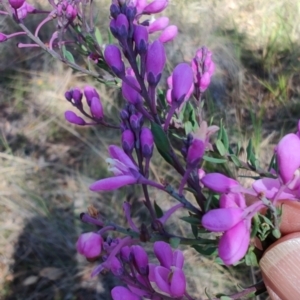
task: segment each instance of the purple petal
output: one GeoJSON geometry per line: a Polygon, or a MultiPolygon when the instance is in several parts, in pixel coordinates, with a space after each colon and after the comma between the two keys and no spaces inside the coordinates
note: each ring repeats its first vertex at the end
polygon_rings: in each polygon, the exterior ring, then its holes
{"type": "Polygon", "coordinates": [[[226,194],[222,194],[219,201],[220,208],[246,208],[246,204],[244,196],[240,193],[230,193],[226,194]]]}
{"type": "Polygon", "coordinates": [[[136,166],[128,156],[120,147],[114,145],[110,145],[112,146],[109,146],[109,153],[112,158],[115,159],[119,160],[121,162],[129,168],[136,170],[138,170],[137,166],[136,166]]]}
{"type": "Polygon", "coordinates": [[[170,18],[162,16],[164,17],[161,17],[152,22],[148,27],[149,34],[150,33],[162,30],[168,26],[169,22],[169,19],[170,18]]]}
{"type": "Polygon", "coordinates": [[[171,41],[176,37],[178,33],[178,29],[177,26],[173,25],[171,25],[164,29],[164,30],[159,37],[159,41],[163,43],[165,43],[171,41]]]}
{"type": "Polygon", "coordinates": [[[288,134],[281,139],[276,149],[276,153],[277,161],[279,169],[279,173],[284,183],[286,183],[292,179],[296,170],[300,167],[300,141],[299,137],[295,134],[291,133],[292,134],[288,134]]]}
{"type": "Polygon", "coordinates": [[[156,268],[155,266],[154,272],[155,282],[157,286],[158,286],[160,290],[168,294],[170,294],[170,290],[169,279],[170,270],[162,266],[157,266],[156,268]]]}
{"type": "Polygon", "coordinates": [[[219,255],[220,257],[226,265],[230,265],[235,263],[242,259],[246,253],[250,242],[250,231],[247,225],[248,220],[244,220],[229,230],[224,233],[220,240],[219,245],[219,255]]]}
{"type": "Polygon", "coordinates": [[[141,298],[126,288],[121,286],[116,286],[118,287],[114,287],[111,291],[111,295],[113,300],[140,300],[141,298]]]}
{"type": "Polygon", "coordinates": [[[137,245],[132,245],[131,248],[133,256],[134,262],[136,268],[140,274],[145,275],[147,274],[147,270],[148,264],[149,263],[148,256],[146,252],[141,246],[137,245]]]}
{"type": "Polygon", "coordinates": [[[173,261],[172,265],[178,268],[182,269],[183,267],[184,261],[184,257],[182,251],[178,250],[175,250],[173,254],[173,261]]]}
{"type": "Polygon", "coordinates": [[[235,180],[224,175],[220,173],[211,173],[204,176],[201,181],[203,185],[213,191],[220,193],[228,193],[232,187],[236,187],[240,184],[235,180]]]}
{"type": "Polygon", "coordinates": [[[179,268],[174,268],[170,285],[170,292],[171,296],[176,297],[182,297],[184,294],[186,290],[186,280],[184,272],[179,268]]]}
{"type": "MultiPolygon", "coordinates": [[[[276,195],[281,185],[281,184],[279,179],[267,178],[261,178],[263,179],[256,180],[252,185],[253,189],[258,193],[264,193],[267,199],[273,199],[276,195]]],[[[285,188],[280,194],[277,200],[282,199],[291,199],[295,198],[295,196],[292,191],[291,191],[287,188],[285,188]]]]}
{"type": "Polygon", "coordinates": [[[154,252],[161,265],[167,268],[169,268],[172,266],[173,260],[173,253],[171,247],[168,243],[161,241],[156,241],[153,246],[154,252]]]}
{"type": "Polygon", "coordinates": [[[202,225],[207,229],[214,232],[219,232],[226,231],[233,227],[242,220],[243,214],[243,210],[239,208],[218,208],[220,209],[215,209],[211,210],[204,215],[202,219],[202,225]]]}
{"type": "Polygon", "coordinates": [[[94,183],[89,187],[91,191],[99,191],[114,190],[124,186],[133,184],[137,182],[136,178],[132,176],[128,175],[122,175],[120,176],[112,177],[99,180],[94,183]]]}
{"type": "Polygon", "coordinates": [[[168,0],[155,0],[151,2],[151,3],[144,7],[143,12],[143,14],[153,14],[158,13],[162,11],[166,8],[168,4],[168,0]]]}

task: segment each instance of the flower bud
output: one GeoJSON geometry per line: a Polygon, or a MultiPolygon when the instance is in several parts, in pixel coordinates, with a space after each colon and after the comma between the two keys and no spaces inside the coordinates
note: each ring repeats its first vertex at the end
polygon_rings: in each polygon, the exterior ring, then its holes
{"type": "Polygon", "coordinates": [[[72,94],[72,95],[74,102],[75,106],[77,106],[81,105],[81,103],[83,95],[80,89],[78,88],[74,88],[72,94]]]}
{"type": "Polygon", "coordinates": [[[198,164],[200,160],[203,156],[204,155],[206,146],[205,141],[195,138],[192,142],[188,149],[187,154],[186,160],[188,165],[190,166],[198,164]]]}
{"type": "Polygon", "coordinates": [[[71,90],[66,91],[64,95],[67,101],[71,102],[71,101],[73,98],[73,89],[69,89],[71,90]]]}
{"type": "Polygon", "coordinates": [[[168,0],[154,0],[146,6],[145,7],[143,10],[143,14],[153,14],[158,13],[162,11],[166,8],[168,4],[168,0]]]}
{"type": "Polygon", "coordinates": [[[131,76],[126,76],[126,80],[124,81],[123,79],[122,84],[122,94],[123,96],[129,103],[136,104],[140,103],[142,100],[140,93],[131,87],[132,86],[134,86],[138,88],[136,89],[140,89],[139,83],[137,81],[135,77],[131,76]],[[131,84],[132,85],[130,86],[127,82],[125,81],[129,81],[131,84]]]}
{"type": "Polygon", "coordinates": [[[150,129],[146,127],[143,127],[140,134],[141,147],[142,153],[144,157],[149,158],[152,156],[154,145],[154,139],[152,133],[150,129]]]}
{"type": "Polygon", "coordinates": [[[149,263],[147,254],[145,250],[140,246],[136,245],[132,246],[131,247],[131,252],[132,250],[134,264],[138,272],[142,275],[147,275],[148,271],[148,263],[149,263]]]}
{"type": "Polygon", "coordinates": [[[168,26],[169,22],[169,18],[165,17],[161,17],[157,19],[156,20],[149,24],[148,28],[148,32],[151,33],[165,29],[168,26]]]}
{"type": "Polygon", "coordinates": [[[235,180],[224,175],[220,173],[209,173],[203,177],[201,181],[204,186],[218,193],[226,193],[230,192],[231,188],[238,187],[239,183],[235,180]]]}
{"type": "Polygon", "coordinates": [[[155,86],[157,85],[159,81],[166,62],[166,57],[165,50],[163,45],[159,40],[155,40],[148,48],[146,60],[146,64],[147,80],[150,85],[155,86]]]}
{"type": "Polygon", "coordinates": [[[191,87],[193,84],[193,73],[191,67],[186,63],[179,63],[175,68],[172,74],[172,86],[173,86],[171,94],[172,98],[172,102],[175,101],[180,103],[184,101],[185,97],[190,91],[191,87]]]}
{"type": "Polygon", "coordinates": [[[122,147],[125,153],[132,153],[132,152],[134,148],[134,143],[135,141],[133,132],[131,130],[127,129],[122,134],[122,147]]]}
{"type": "Polygon", "coordinates": [[[94,118],[98,119],[102,119],[103,117],[103,107],[100,98],[96,97],[93,97],[91,101],[90,110],[91,113],[94,118]]]}
{"type": "Polygon", "coordinates": [[[103,241],[101,236],[100,235],[93,232],[88,232],[90,233],[84,233],[80,235],[76,244],[77,251],[81,254],[85,256],[87,258],[95,258],[99,256],[101,252],[102,248],[103,241]]]}
{"type": "Polygon", "coordinates": [[[122,265],[118,258],[114,257],[111,262],[110,269],[115,276],[121,276],[123,274],[124,270],[122,265]]]}
{"type": "Polygon", "coordinates": [[[25,0],[9,0],[9,3],[11,6],[12,7],[15,9],[17,9],[21,7],[25,2],[25,0]]]}
{"type": "Polygon", "coordinates": [[[141,117],[137,114],[134,114],[130,116],[130,125],[132,129],[132,130],[136,131],[140,130],[140,129],[142,125],[142,121],[141,117]]]}
{"type": "Polygon", "coordinates": [[[121,13],[117,16],[115,25],[117,30],[117,33],[119,37],[126,38],[128,35],[129,24],[126,15],[125,15],[121,13]]]}
{"type": "Polygon", "coordinates": [[[120,14],[120,10],[119,6],[115,5],[117,4],[112,4],[110,7],[110,14],[114,19],[120,14]]]}
{"type": "Polygon", "coordinates": [[[178,29],[177,26],[173,25],[171,25],[164,29],[164,30],[159,37],[159,41],[163,43],[165,43],[171,41],[176,37],[178,33],[178,29]]]}
{"type": "Polygon", "coordinates": [[[99,98],[100,100],[100,97],[98,93],[97,92],[94,87],[90,86],[85,86],[84,89],[84,94],[86,98],[87,103],[90,107],[91,106],[91,102],[93,97],[99,98]]]}
{"type": "Polygon", "coordinates": [[[122,248],[120,252],[120,256],[122,261],[126,263],[130,262],[132,259],[131,248],[128,246],[126,246],[122,248]]]}
{"type": "Polygon", "coordinates": [[[114,45],[108,45],[105,47],[104,56],[105,60],[115,74],[119,77],[121,77],[125,75],[125,66],[123,61],[122,60],[121,53],[118,47],[114,45]]]}
{"type": "Polygon", "coordinates": [[[66,111],[65,114],[65,118],[69,123],[79,125],[84,125],[87,123],[82,118],[78,116],[72,111],[66,111]]]}
{"type": "Polygon", "coordinates": [[[136,49],[139,54],[143,54],[146,53],[148,46],[148,32],[145,26],[137,25],[134,28],[134,36],[133,36],[135,43],[136,49]]]}

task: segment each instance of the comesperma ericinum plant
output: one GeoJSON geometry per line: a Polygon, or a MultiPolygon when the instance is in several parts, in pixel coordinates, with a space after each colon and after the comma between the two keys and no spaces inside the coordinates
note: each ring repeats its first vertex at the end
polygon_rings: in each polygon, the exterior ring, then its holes
{"type": "MultiPolygon", "coordinates": [[[[83,222],[98,226],[99,231],[80,234],[76,245],[78,252],[90,260],[100,262],[93,271],[92,277],[104,271],[110,271],[122,281],[125,286],[115,286],[111,292],[113,300],[128,299],[192,299],[188,292],[187,281],[184,271],[184,258],[182,250],[175,249],[179,244],[196,249],[200,255],[209,256],[217,262],[226,266],[241,264],[256,265],[266,248],[281,235],[280,228],[281,209],[279,200],[300,201],[300,122],[298,132],[285,135],[277,145],[268,170],[261,170],[250,140],[247,149],[247,162],[240,160],[240,145],[231,146],[225,129],[221,121],[215,126],[203,118],[203,94],[209,85],[215,69],[212,52],[205,47],[198,48],[190,61],[179,63],[165,82],[162,78],[167,58],[165,43],[173,40],[178,33],[176,25],[169,25],[169,19],[164,16],[155,18],[155,14],[163,12],[168,5],[168,0],[113,0],[109,10],[111,41],[109,45],[100,44],[99,31],[93,25],[93,2],[86,0],[49,0],[49,11],[39,10],[24,0],[10,0],[1,4],[4,9],[0,13],[11,17],[20,27],[21,31],[12,33],[0,33],[0,43],[25,34],[32,40],[31,44],[18,43],[17,47],[40,47],[75,70],[89,75],[103,83],[121,87],[124,103],[120,110],[119,124],[110,124],[107,120],[100,96],[94,87],[88,85],[82,90],[76,87],[65,92],[65,98],[75,109],[65,112],[65,121],[80,126],[101,126],[113,128],[120,134],[120,144],[109,146],[107,162],[112,176],[98,179],[89,187],[91,191],[98,192],[115,190],[128,185],[141,185],[151,222],[138,227],[131,218],[129,202],[123,202],[123,209],[129,228],[125,228],[102,219],[98,214],[82,213],[80,217],[83,222]],[[181,177],[180,186],[172,186],[165,181],[158,182],[153,179],[149,168],[153,152],[157,152],[181,177]],[[189,222],[192,230],[184,236],[178,236],[166,230],[164,225],[176,210],[186,210],[186,216],[177,222],[189,222]],[[149,195],[149,189],[157,189],[177,200],[178,204],[163,212],[159,206],[149,195]],[[246,169],[258,173],[251,186],[244,187],[237,178],[231,178],[230,168],[237,170],[246,169]],[[44,17],[32,33],[25,25],[32,14],[39,14],[44,17]],[[45,23],[54,24],[51,39],[43,42],[39,37],[45,23]],[[151,263],[143,247],[145,243],[153,243],[153,252],[157,260],[151,263]],[[80,55],[94,68],[86,68],[75,61],[80,55]],[[186,197],[187,190],[194,195],[195,201],[191,202],[186,197]],[[207,173],[207,166],[216,171],[207,173]],[[207,234],[207,238],[203,238],[203,232],[207,234]]],[[[243,291],[243,295],[260,290],[258,285],[243,291]]],[[[237,300],[242,294],[238,293],[229,297],[237,300]]]]}

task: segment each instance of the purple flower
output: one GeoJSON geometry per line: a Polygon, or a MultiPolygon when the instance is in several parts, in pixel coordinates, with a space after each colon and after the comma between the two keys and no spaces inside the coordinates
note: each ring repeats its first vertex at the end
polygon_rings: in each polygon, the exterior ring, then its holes
{"type": "Polygon", "coordinates": [[[108,45],[105,47],[104,56],[105,60],[115,74],[119,77],[121,77],[125,75],[125,66],[123,61],[122,60],[121,53],[118,47],[114,45],[108,45]]]}
{"type": "Polygon", "coordinates": [[[180,250],[176,250],[173,252],[169,244],[160,241],[154,243],[154,252],[159,261],[161,265],[157,266],[152,264],[149,265],[149,280],[153,282],[158,286],[161,291],[166,293],[174,297],[182,297],[186,290],[186,280],[185,275],[182,269],[183,268],[184,258],[182,253],[180,250]]]}
{"type": "Polygon", "coordinates": [[[70,123],[77,125],[84,125],[87,123],[82,118],[78,116],[72,111],[66,111],[65,114],[65,119],[70,123]]]}
{"type": "Polygon", "coordinates": [[[220,257],[226,265],[230,265],[235,263],[244,257],[248,249],[250,241],[250,233],[251,225],[248,220],[243,220],[227,231],[223,234],[220,240],[218,249],[220,257]]]}
{"type": "Polygon", "coordinates": [[[276,156],[279,169],[279,174],[284,184],[285,184],[292,180],[294,176],[295,171],[300,167],[300,141],[299,137],[295,134],[291,133],[286,135],[281,139],[276,148],[276,156]]]}
{"type": "Polygon", "coordinates": [[[133,184],[137,183],[140,176],[139,172],[137,167],[122,149],[116,146],[112,145],[109,148],[109,152],[111,157],[106,160],[110,166],[109,170],[113,172],[115,176],[113,177],[102,179],[93,183],[90,187],[90,191],[97,191],[114,190],[124,186],[133,184]]]}
{"type": "Polygon", "coordinates": [[[192,68],[194,75],[195,89],[196,97],[199,98],[200,94],[205,91],[208,87],[215,69],[215,65],[213,61],[212,60],[212,52],[207,49],[206,47],[202,47],[196,51],[196,54],[191,63],[192,68]]]}
{"type": "Polygon", "coordinates": [[[227,266],[235,263],[242,259],[246,253],[250,242],[251,222],[252,217],[265,205],[259,200],[250,206],[246,208],[245,199],[241,194],[237,195],[229,194],[228,197],[226,195],[222,195],[222,197],[226,197],[219,201],[222,208],[210,210],[202,218],[202,223],[203,227],[213,232],[224,232],[220,240],[218,249],[220,257],[227,266]]]}
{"type": "Polygon", "coordinates": [[[102,249],[103,241],[101,235],[97,234],[93,232],[88,232],[90,233],[84,233],[80,235],[77,241],[76,246],[77,250],[79,253],[87,258],[91,258],[90,259],[98,257],[100,254],[102,249]]]}
{"type": "Polygon", "coordinates": [[[148,81],[150,85],[156,86],[157,85],[159,81],[166,62],[166,57],[165,50],[163,45],[159,40],[155,40],[152,44],[149,45],[147,53],[146,62],[147,81],[148,81]]]}

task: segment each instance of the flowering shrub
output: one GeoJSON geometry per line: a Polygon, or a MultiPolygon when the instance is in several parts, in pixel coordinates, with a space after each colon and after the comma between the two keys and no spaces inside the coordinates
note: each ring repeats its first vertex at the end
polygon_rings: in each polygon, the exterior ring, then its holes
{"type": "MultiPolygon", "coordinates": [[[[38,10],[24,0],[9,0],[9,3],[2,3],[3,9],[0,14],[11,16],[22,30],[14,33],[0,33],[0,43],[25,34],[32,39],[32,44],[17,43],[18,48],[39,47],[75,70],[92,76],[104,84],[114,85],[121,88],[124,104],[120,109],[119,124],[110,124],[101,101],[101,97],[93,86],[87,86],[82,90],[75,87],[65,92],[66,99],[75,109],[64,113],[67,122],[80,126],[101,126],[114,128],[121,136],[119,145],[110,145],[108,150],[110,158],[106,159],[113,176],[106,178],[100,178],[89,187],[91,191],[98,192],[114,190],[129,185],[141,185],[151,222],[138,227],[131,218],[129,202],[124,201],[123,209],[129,228],[110,223],[99,216],[85,212],[80,216],[83,222],[99,226],[97,232],[81,233],[76,245],[78,252],[90,260],[99,262],[92,272],[93,277],[104,271],[110,271],[123,282],[123,286],[114,287],[111,292],[112,299],[192,299],[188,292],[183,253],[177,246],[193,247],[200,255],[209,256],[218,263],[229,266],[238,264],[257,265],[264,251],[273,241],[281,236],[281,200],[296,201],[300,198],[300,122],[297,133],[285,134],[276,147],[268,169],[264,171],[260,168],[250,140],[247,149],[247,161],[240,160],[240,146],[230,144],[227,133],[221,121],[215,126],[203,118],[203,95],[209,85],[215,69],[212,53],[205,47],[198,48],[190,61],[179,63],[165,82],[162,78],[167,58],[164,44],[173,40],[178,33],[177,27],[169,24],[169,18],[162,16],[155,19],[154,15],[163,11],[168,5],[168,0],[154,0],[149,3],[145,0],[111,0],[109,25],[112,41],[108,46],[100,43],[93,21],[93,2],[89,2],[89,12],[86,11],[86,1],[49,1],[50,7],[48,11],[38,10]],[[179,186],[172,186],[166,181],[157,182],[152,177],[148,166],[155,151],[182,177],[179,186]],[[187,215],[180,220],[191,224],[191,231],[184,236],[178,236],[166,230],[164,225],[177,209],[184,211],[187,215]],[[165,212],[149,197],[149,188],[157,189],[180,202],[165,212]],[[241,169],[251,170],[257,174],[251,186],[245,187],[230,173],[233,168],[238,175],[241,169]],[[35,32],[30,32],[25,23],[32,13],[46,16],[36,27],[35,32]],[[41,41],[39,34],[45,24],[52,22],[55,28],[49,41],[41,41]],[[93,71],[75,62],[80,53],[86,61],[94,63],[93,71]],[[153,252],[157,261],[149,259],[144,247],[145,243],[153,243],[153,252]],[[186,193],[191,193],[196,201],[187,200],[186,193]],[[114,238],[108,237],[107,232],[115,232],[114,238]]],[[[243,295],[257,291],[255,286],[243,291],[243,295]]],[[[237,299],[242,295],[238,293],[230,297],[237,299]]]]}

